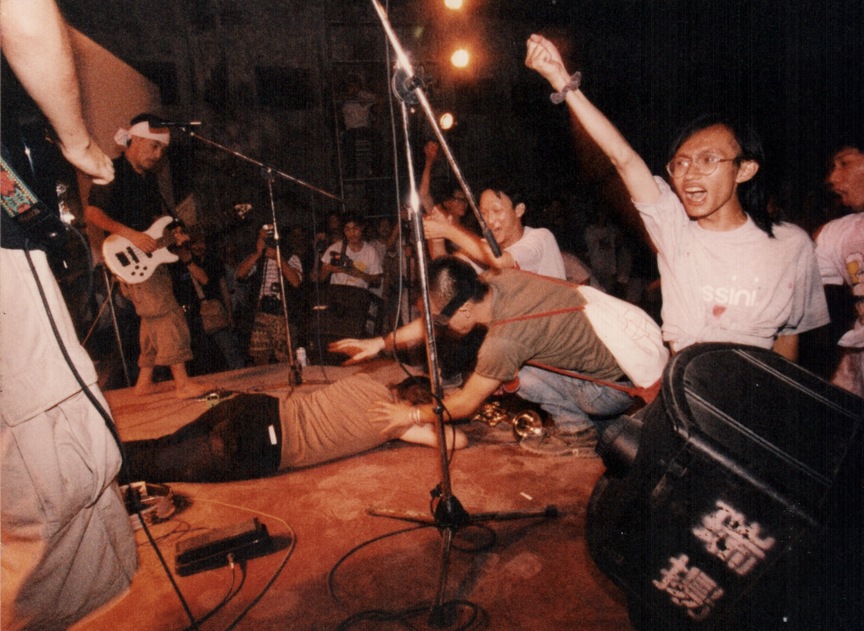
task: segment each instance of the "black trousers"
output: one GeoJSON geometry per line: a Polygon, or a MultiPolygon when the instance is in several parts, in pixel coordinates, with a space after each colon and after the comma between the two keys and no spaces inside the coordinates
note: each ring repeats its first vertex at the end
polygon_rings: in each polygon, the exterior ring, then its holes
{"type": "Polygon", "coordinates": [[[220,482],[249,479],[267,476],[279,470],[282,438],[278,399],[265,395],[240,394],[218,404],[172,434],[155,439],[124,442],[124,477],[126,482],[220,482]],[[272,445],[271,427],[277,443],[272,445]]]}

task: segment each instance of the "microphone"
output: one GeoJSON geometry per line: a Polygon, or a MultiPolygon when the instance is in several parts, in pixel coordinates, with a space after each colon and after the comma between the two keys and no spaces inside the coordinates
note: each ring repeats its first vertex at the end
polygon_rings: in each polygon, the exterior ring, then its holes
{"type": "Polygon", "coordinates": [[[157,127],[187,127],[198,126],[202,125],[201,121],[179,121],[161,120],[157,122],[159,123],[152,126],[157,127]]]}

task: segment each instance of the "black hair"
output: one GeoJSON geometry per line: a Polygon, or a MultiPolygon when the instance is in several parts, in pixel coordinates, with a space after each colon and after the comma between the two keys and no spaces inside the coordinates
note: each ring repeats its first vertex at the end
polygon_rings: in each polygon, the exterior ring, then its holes
{"type": "Polygon", "coordinates": [[[407,401],[412,405],[432,403],[434,399],[428,378],[416,376],[411,376],[398,383],[390,386],[391,389],[395,390],[397,397],[401,400],[407,401]]]}
{"type": "MultiPolygon", "coordinates": [[[[681,128],[671,146],[667,160],[671,160],[686,140],[699,131],[718,125],[724,126],[731,131],[740,148],[739,161],[753,161],[760,165],[760,171],[765,167],[765,154],[761,139],[752,127],[720,113],[708,113],[699,116],[681,128]]],[[[770,236],[774,236],[772,227],[776,221],[769,213],[767,196],[763,180],[758,172],[753,178],[738,185],[738,197],[744,211],[749,215],[756,225],[770,236]]]]}
{"type": "Polygon", "coordinates": [[[449,315],[468,301],[478,302],[486,296],[489,290],[489,285],[479,278],[473,267],[462,259],[452,256],[443,256],[433,260],[429,266],[430,294],[435,296],[438,303],[449,306],[452,302],[454,307],[449,315]],[[453,303],[455,298],[458,304],[453,303]]]}
{"type": "Polygon", "coordinates": [[[490,190],[500,198],[502,194],[507,196],[511,201],[514,208],[521,203],[527,206],[528,200],[527,195],[523,188],[516,183],[512,178],[499,177],[488,182],[482,187],[481,191],[490,190]]]}
{"type": "Polygon", "coordinates": [[[137,115],[130,120],[130,125],[134,125],[140,122],[147,122],[150,127],[159,128],[164,119],[163,117],[150,113],[145,112],[137,115]]]}
{"type": "Polygon", "coordinates": [[[359,214],[350,212],[345,214],[341,216],[343,229],[348,223],[354,223],[361,227],[364,227],[366,223],[365,217],[364,217],[359,214]]]}
{"type": "Polygon", "coordinates": [[[832,157],[844,149],[853,149],[858,151],[864,153],[864,133],[847,133],[833,139],[830,148],[829,157],[832,157]]]}

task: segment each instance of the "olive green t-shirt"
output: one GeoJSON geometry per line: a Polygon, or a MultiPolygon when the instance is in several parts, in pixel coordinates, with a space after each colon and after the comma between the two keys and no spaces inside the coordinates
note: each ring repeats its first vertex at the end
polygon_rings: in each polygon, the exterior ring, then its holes
{"type": "Polygon", "coordinates": [[[513,379],[523,364],[529,360],[608,381],[614,381],[623,376],[623,372],[610,352],[597,336],[583,310],[558,313],[549,313],[587,304],[576,285],[516,270],[506,270],[501,272],[484,274],[482,278],[489,284],[492,295],[492,321],[484,341],[479,350],[475,372],[482,376],[504,382],[513,379]]]}

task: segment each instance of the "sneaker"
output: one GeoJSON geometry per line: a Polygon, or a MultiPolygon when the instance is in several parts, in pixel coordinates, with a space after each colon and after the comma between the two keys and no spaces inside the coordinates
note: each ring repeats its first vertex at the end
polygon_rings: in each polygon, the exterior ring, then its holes
{"type": "Polygon", "coordinates": [[[520,447],[532,453],[549,456],[571,456],[587,458],[597,457],[596,448],[598,441],[598,432],[592,425],[576,431],[569,431],[552,428],[546,429],[542,434],[535,436],[527,436],[520,441],[520,447]]]}

